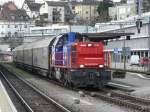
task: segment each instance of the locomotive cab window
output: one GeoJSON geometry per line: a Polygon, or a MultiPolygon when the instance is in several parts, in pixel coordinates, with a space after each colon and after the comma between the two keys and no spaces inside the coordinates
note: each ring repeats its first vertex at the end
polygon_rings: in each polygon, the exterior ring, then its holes
{"type": "Polygon", "coordinates": [[[57,47],[62,47],[67,44],[68,40],[67,42],[68,38],[68,35],[63,35],[59,40],[56,46],[57,47]]]}
{"type": "Polygon", "coordinates": [[[75,38],[75,42],[83,42],[83,38],[81,34],[77,33],[76,32],[75,38]]]}
{"type": "Polygon", "coordinates": [[[67,34],[63,36],[63,45],[66,45],[68,41],[68,35],[67,34]]]}
{"type": "Polygon", "coordinates": [[[75,42],[92,42],[87,35],[82,35],[78,33],[76,33],[75,40],[75,42]]]}

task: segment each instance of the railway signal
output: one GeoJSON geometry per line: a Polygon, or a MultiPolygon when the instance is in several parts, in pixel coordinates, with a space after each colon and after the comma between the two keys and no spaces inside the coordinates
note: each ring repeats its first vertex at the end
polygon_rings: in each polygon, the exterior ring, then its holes
{"type": "Polygon", "coordinates": [[[141,32],[142,22],[139,18],[136,22],[136,25],[138,33],[140,33],[141,32]]]}

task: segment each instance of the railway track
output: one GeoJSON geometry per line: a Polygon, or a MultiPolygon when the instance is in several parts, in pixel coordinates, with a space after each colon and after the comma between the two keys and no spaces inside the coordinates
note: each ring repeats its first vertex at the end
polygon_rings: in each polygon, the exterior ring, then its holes
{"type": "Polygon", "coordinates": [[[2,75],[8,84],[19,98],[27,110],[27,111],[32,112],[72,112],[72,111],[66,108],[57,102],[55,101],[51,98],[44,94],[39,90],[21,78],[11,73],[4,68],[3,67],[3,71],[0,71],[0,75],[2,75]]]}
{"type": "Polygon", "coordinates": [[[104,101],[115,104],[121,106],[131,109],[136,110],[134,111],[146,112],[150,112],[150,100],[144,99],[145,98],[141,98],[134,96],[129,95],[131,94],[126,94],[123,92],[118,92],[117,90],[117,92],[113,90],[104,89],[101,91],[96,91],[96,92],[84,90],[82,88],[82,90],[80,89],[68,87],[66,87],[63,85],[55,81],[52,81],[40,76],[38,77],[41,78],[45,80],[63,87],[67,89],[70,89],[74,91],[84,91],[82,92],[86,94],[84,95],[91,95],[91,93],[93,97],[94,96],[104,101]]]}
{"type": "MultiPolygon", "coordinates": [[[[124,92],[128,91],[127,92],[127,93],[132,91],[125,89],[119,89],[123,92],[117,92],[113,90],[104,89],[99,91],[100,92],[93,92],[85,90],[83,90],[75,88],[67,87],[67,89],[70,89],[74,91],[84,91],[82,92],[88,95],[97,97],[104,101],[108,101],[107,102],[115,104],[121,106],[132,109],[136,111],[143,112],[150,112],[150,100],[149,100],[142,98],[141,98],[127,94],[123,93],[124,92]]],[[[65,86],[55,81],[52,81],[50,82],[58,85],[63,87],[65,86]]]]}
{"type": "Polygon", "coordinates": [[[107,91],[103,90],[102,92],[92,92],[92,93],[88,91],[84,92],[90,95],[92,94],[93,95],[96,97],[100,98],[102,100],[115,104],[120,106],[124,106],[124,107],[128,108],[142,112],[150,112],[150,100],[148,100],[146,99],[133,96],[127,94],[114,91],[107,91]]]}

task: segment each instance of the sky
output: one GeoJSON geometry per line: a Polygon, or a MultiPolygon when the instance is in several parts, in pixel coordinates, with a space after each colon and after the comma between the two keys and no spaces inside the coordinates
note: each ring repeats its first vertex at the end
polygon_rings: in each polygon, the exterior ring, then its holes
{"type": "MultiPolygon", "coordinates": [[[[22,5],[24,1],[25,0],[0,0],[0,4],[4,4],[2,3],[9,1],[14,1],[16,5],[17,5],[20,9],[22,5]]],[[[112,1],[118,2],[121,0],[114,0],[112,1]]],[[[38,1],[43,1],[41,0],[35,0],[38,1]]],[[[54,1],[58,1],[56,0],[51,0],[54,1]]]]}

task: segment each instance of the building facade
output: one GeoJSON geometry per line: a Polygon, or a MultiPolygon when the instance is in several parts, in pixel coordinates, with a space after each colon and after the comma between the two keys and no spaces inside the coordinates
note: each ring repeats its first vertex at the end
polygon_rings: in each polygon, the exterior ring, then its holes
{"type": "Polygon", "coordinates": [[[15,22],[17,21],[12,21],[0,20],[0,30],[1,28],[0,34],[0,38],[11,36],[11,37],[22,36],[27,33],[30,32],[29,29],[30,27],[35,26],[33,21],[21,21],[15,22]]]}
{"type": "Polygon", "coordinates": [[[0,20],[16,21],[27,21],[29,17],[27,16],[29,15],[27,15],[25,10],[19,9],[18,8],[14,3],[14,2],[9,1],[11,2],[7,2],[3,4],[0,8],[0,20]]]}
{"type": "Polygon", "coordinates": [[[73,20],[73,15],[68,3],[68,2],[52,1],[47,1],[41,6],[40,11],[40,15],[42,15],[47,14],[48,16],[48,22],[53,23],[60,23],[69,22],[72,18],[73,20]]]}
{"type": "Polygon", "coordinates": [[[143,0],[143,12],[150,12],[150,0],[143,0]]]}
{"type": "Polygon", "coordinates": [[[149,50],[149,29],[149,19],[150,13],[144,13],[141,18],[142,18],[143,25],[142,25],[140,33],[138,33],[137,29],[136,24],[135,22],[138,17],[138,16],[131,17],[121,21],[116,21],[115,20],[116,24],[112,23],[114,24],[104,23],[106,24],[98,24],[94,27],[96,27],[98,32],[111,32],[118,33],[116,32],[128,33],[132,33],[134,34],[130,36],[130,40],[126,40],[127,37],[120,37],[122,38],[115,40],[117,39],[111,40],[109,41],[107,46],[105,46],[105,51],[106,51],[110,52],[112,59],[113,62],[115,59],[114,48],[118,48],[120,51],[120,53],[116,54],[120,57],[119,58],[121,62],[123,56],[122,49],[123,47],[127,47],[131,48],[131,55],[127,58],[130,59],[130,56],[133,55],[139,55],[140,59],[142,57],[150,57],[149,50]],[[122,25],[119,24],[123,23],[122,24],[122,25]]]}
{"type": "Polygon", "coordinates": [[[127,18],[131,16],[137,15],[136,14],[136,5],[133,3],[131,2],[127,4],[124,4],[112,7],[109,8],[109,15],[112,20],[119,20],[127,18]]]}
{"type": "Polygon", "coordinates": [[[42,4],[38,3],[34,3],[36,2],[33,0],[25,0],[22,6],[22,9],[24,9],[31,20],[32,19],[36,19],[40,14],[40,8],[42,4]]]}
{"type": "Polygon", "coordinates": [[[80,18],[80,20],[86,23],[89,22],[94,21],[95,18],[98,17],[98,12],[97,11],[98,3],[100,3],[95,1],[93,2],[89,1],[91,2],[86,2],[82,1],[84,2],[78,2],[74,7],[74,11],[76,15],[80,18]]]}

